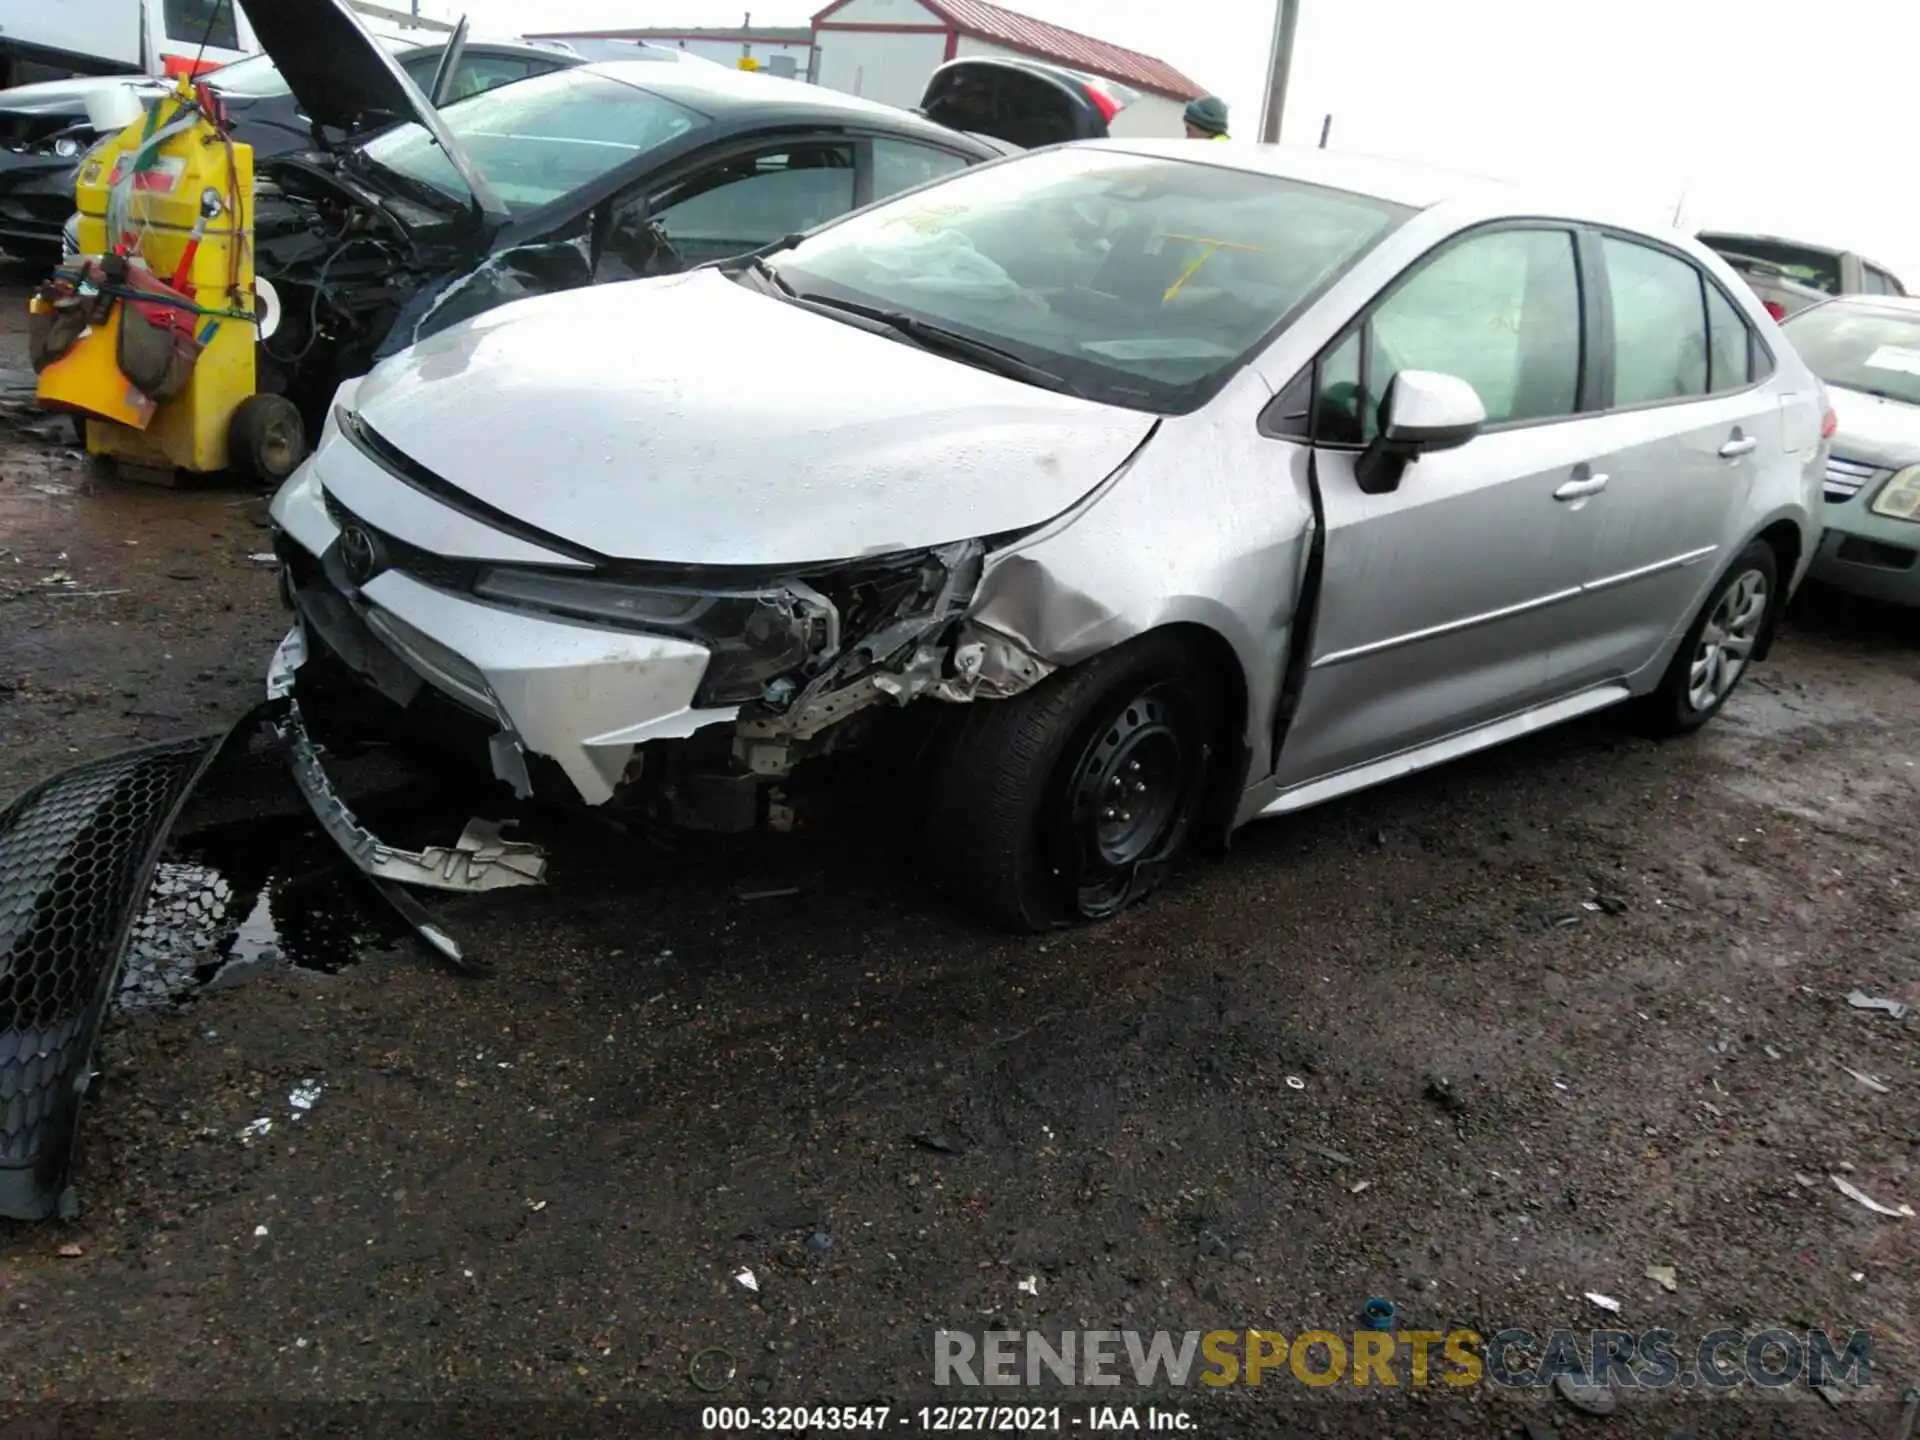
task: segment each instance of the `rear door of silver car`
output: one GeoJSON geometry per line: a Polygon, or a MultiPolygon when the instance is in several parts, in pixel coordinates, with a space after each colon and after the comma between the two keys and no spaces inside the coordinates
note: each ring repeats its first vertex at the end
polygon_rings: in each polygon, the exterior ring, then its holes
{"type": "Polygon", "coordinates": [[[1582,572],[1583,594],[1563,612],[1564,631],[1552,662],[1556,687],[1564,690],[1623,679],[1656,659],[1669,635],[1688,624],[1710,584],[1738,547],[1760,464],[1783,463],[1780,402],[1767,383],[1775,368],[1766,348],[1721,286],[1687,255],[1640,236],[1585,233],[1594,313],[1601,336],[1599,390],[1608,411],[1590,426],[1596,440],[1595,475],[1605,486],[1588,501],[1580,537],[1589,548],[1582,572]]]}

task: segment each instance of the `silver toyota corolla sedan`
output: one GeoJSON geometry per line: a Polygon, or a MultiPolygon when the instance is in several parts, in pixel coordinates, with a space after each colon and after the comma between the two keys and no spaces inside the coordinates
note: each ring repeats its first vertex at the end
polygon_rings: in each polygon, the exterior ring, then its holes
{"type": "MultiPolygon", "coordinates": [[[[1310,151],[1119,141],[1034,152],[929,185],[722,268],[518,302],[432,338],[342,388],[317,450],[272,505],[296,625],[275,661],[270,688],[307,720],[349,701],[474,752],[515,790],[642,807],[707,829],[753,826],[796,767],[919,723],[930,807],[927,843],[962,895],[995,921],[1020,930],[1111,913],[1150,890],[1182,848],[1628,699],[1668,733],[1708,721],[1768,646],[1774,619],[1815,551],[1830,419],[1825,392],[1737,276],[1703,246],[1491,183],[1310,151]]],[[[323,804],[360,855],[392,856],[323,804]]],[[[311,797],[326,789],[321,766],[300,765],[311,797]]]]}
{"type": "Polygon", "coordinates": [[[1888,296],[1847,296],[1796,313],[1783,328],[1803,359],[1831,388],[1838,422],[1825,475],[1825,531],[1812,567],[1813,576],[1855,594],[1920,607],[1920,300],[1888,296]]]}

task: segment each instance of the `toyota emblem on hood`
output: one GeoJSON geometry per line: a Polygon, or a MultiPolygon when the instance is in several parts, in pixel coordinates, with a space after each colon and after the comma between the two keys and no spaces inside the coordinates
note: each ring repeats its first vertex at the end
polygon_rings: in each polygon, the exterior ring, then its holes
{"type": "Polygon", "coordinates": [[[347,577],[356,586],[364,585],[382,569],[385,561],[382,548],[374,535],[358,524],[348,524],[341,530],[338,542],[341,563],[347,577]]]}

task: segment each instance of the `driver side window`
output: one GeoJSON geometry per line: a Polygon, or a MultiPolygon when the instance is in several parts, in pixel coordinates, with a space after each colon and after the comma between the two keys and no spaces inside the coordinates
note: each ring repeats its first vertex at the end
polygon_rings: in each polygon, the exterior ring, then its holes
{"type": "Polygon", "coordinates": [[[608,229],[598,280],[663,274],[744,253],[794,232],[808,230],[854,208],[854,166],[852,146],[844,143],[808,143],[731,156],[689,174],[665,190],[630,196],[617,204],[608,229]]]}
{"type": "Polygon", "coordinates": [[[1371,320],[1364,390],[1370,404],[1362,419],[1365,440],[1377,435],[1379,401],[1399,370],[1435,371],[1465,379],[1481,398],[1489,425],[1575,415],[1577,411],[1581,350],[1581,314],[1577,264],[1571,231],[1526,228],[1478,235],[1452,246],[1415,273],[1380,305],[1371,320]]]}
{"type": "Polygon", "coordinates": [[[1438,371],[1467,381],[1481,398],[1490,425],[1578,414],[1582,347],[1580,288],[1572,232],[1554,229],[1523,229],[1480,234],[1451,245],[1415,270],[1378,304],[1363,325],[1352,329],[1280,397],[1272,415],[1273,431],[1327,445],[1363,446],[1378,437],[1380,403],[1399,370],[1438,371]],[[1311,416],[1307,396],[1309,375],[1317,379],[1311,416]]]}

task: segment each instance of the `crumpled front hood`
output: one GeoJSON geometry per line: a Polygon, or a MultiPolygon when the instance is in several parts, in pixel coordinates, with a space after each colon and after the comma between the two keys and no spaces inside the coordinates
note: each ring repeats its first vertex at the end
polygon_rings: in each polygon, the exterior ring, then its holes
{"type": "Polygon", "coordinates": [[[1839,425],[1832,442],[1832,455],[1888,468],[1900,468],[1920,462],[1920,407],[1830,385],[1827,393],[1839,425]]]}
{"type": "Polygon", "coordinates": [[[367,427],[448,483],[554,536],[611,557],[695,565],[790,565],[911,549],[1028,527],[1064,511],[1110,476],[1149,434],[1156,417],[1051,392],[989,373],[753,291],[711,270],[685,276],[583,289],[522,301],[437,334],[375,368],[351,401],[367,427]]]}

